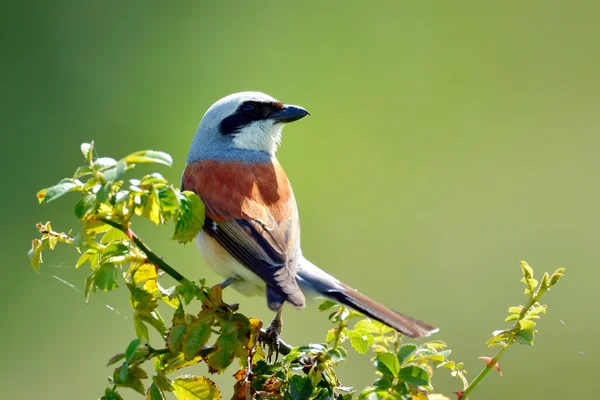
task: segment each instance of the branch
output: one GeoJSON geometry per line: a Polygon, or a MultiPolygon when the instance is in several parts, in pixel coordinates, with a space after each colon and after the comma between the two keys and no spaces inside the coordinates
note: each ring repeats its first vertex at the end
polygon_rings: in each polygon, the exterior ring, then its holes
{"type": "Polygon", "coordinates": [[[103,218],[98,219],[106,224],[118,229],[127,235],[146,256],[149,261],[157,266],[174,279],[183,284],[194,284],[165,262],[162,258],[158,256],[148,248],[130,228],[125,228],[120,224],[111,220],[103,218]]]}

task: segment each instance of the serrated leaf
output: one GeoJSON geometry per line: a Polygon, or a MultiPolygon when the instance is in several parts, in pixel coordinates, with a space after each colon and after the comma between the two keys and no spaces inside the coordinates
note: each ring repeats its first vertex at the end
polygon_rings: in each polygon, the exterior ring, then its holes
{"type": "Polygon", "coordinates": [[[196,319],[187,326],[185,337],[183,339],[183,344],[182,346],[185,359],[189,360],[193,359],[200,350],[208,341],[211,335],[211,326],[200,319],[196,319]]]}
{"type": "Polygon", "coordinates": [[[179,204],[177,194],[173,188],[169,186],[165,187],[157,190],[160,207],[163,215],[166,220],[176,215],[179,207],[179,204]]]}
{"type": "Polygon", "coordinates": [[[113,375],[113,379],[116,385],[118,386],[131,388],[141,394],[145,394],[145,389],[143,384],[141,380],[148,377],[146,372],[138,366],[131,367],[127,368],[125,363],[124,365],[116,369],[113,375]],[[126,373],[124,375],[123,372],[125,366],[126,373]]]}
{"type": "Polygon", "coordinates": [[[158,225],[164,222],[161,212],[161,208],[160,201],[158,195],[155,191],[150,191],[148,195],[142,215],[149,219],[152,222],[158,225]]]}
{"type": "Polygon", "coordinates": [[[136,285],[158,278],[159,276],[156,271],[156,268],[154,264],[143,264],[136,267],[132,273],[132,280],[134,285],[136,285]]]}
{"type": "Polygon", "coordinates": [[[415,365],[413,365],[402,368],[399,373],[399,378],[403,379],[406,383],[412,386],[426,386],[430,385],[430,376],[427,370],[419,366],[415,365]]]}
{"type": "Polygon", "coordinates": [[[122,396],[118,393],[117,392],[107,388],[105,391],[104,395],[99,399],[101,400],[123,400],[122,396]]]}
{"type": "Polygon", "coordinates": [[[371,320],[367,319],[362,319],[355,323],[354,329],[359,329],[364,330],[372,334],[375,333],[379,334],[380,333],[380,329],[378,325],[371,320]]]}
{"type": "Polygon", "coordinates": [[[363,329],[348,330],[348,336],[351,344],[357,353],[361,354],[365,354],[373,343],[374,341],[373,336],[367,331],[363,329]]]}
{"type": "Polygon", "coordinates": [[[380,372],[385,376],[392,377],[396,377],[400,369],[400,365],[398,359],[394,354],[390,353],[382,353],[377,355],[375,363],[376,369],[380,372]]]}
{"type": "Polygon", "coordinates": [[[166,398],[164,394],[160,388],[153,382],[149,387],[147,392],[146,395],[146,400],[166,400],[166,398]]]}
{"type": "Polygon", "coordinates": [[[76,217],[80,220],[82,219],[95,210],[96,204],[96,200],[95,195],[90,194],[82,198],[76,203],[74,211],[76,217]]]}
{"type": "Polygon", "coordinates": [[[49,188],[39,191],[37,195],[38,200],[40,204],[49,203],[63,196],[73,190],[82,186],[80,182],[75,179],[66,178],[62,180],[57,184],[49,188]]]}
{"type": "Polygon", "coordinates": [[[217,340],[215,344],[215,350],[207,357],[206,362],[209,367],[209,371],[212,373],[218,372],[219,373],[223,372],[231,363],[234,359],[236,350],[240,346],[239,342],[235,336],[227,334],[222,334],[217,340]]]}
{"type": "Polygon", "coordinates": [[[521,316],[518,314],[512,314],[508,316],[505,320],[507,322],[514,320],[516,320],[521,316]]]}
{"type": "Polygon", "coordinates": [[[309,399],[313,391],[313,387],[309,378],[299,375],[292,375],[288,383],[289,387],[288,391],[290,396],[292,400],[304,400],[309,399]]]}
{"type": "Polygon", "coordinates": [[[186,375],[174,379],[172,385],[175,395],[178,400],[219,400],[221,396],[219,391],[215,384],[210,379],[203,377],[186,375]]]}
{"type": "Polygon", "coordinates": [[[103,291],[109,291],[113,290],[117,288],[117,270],[115,265],[111,263],[105,263],[96,270],[94,272],[93,276],[94,276],[93,280],[95,287],[103,291]]]}
{"type": "Polygon", "coordinates": [[[530,329],[536,326],[536,323],[530,320],[522,320],[518,322],[519,330],[525,330],[530,329]]]}
{"type": "Polygon", "coordinates": [[[179,209],[178,210],[175,223],[175,230],[173,238],[181,243],[186,243],[194,239],[203,226],[205,215],[204,205],[197,195],[189,191],[185,191],[178,194],[179,209]]]}
{"type": "Polygon", "coordinates": [[[520,330],[517,335],[516,338],[517,342],[521,344],[533,345],[535,331],[534,331],[530,329],[525,329],[527,330],[520,330]]]}
{"type": "Polygon", "coordinates": [[[187,329],[186,325],[179,324],[181,325],[175,325],[170,328],[169,333],[167,337],[167,345],[169,349],[172,353],[177,353],[181,347],[187,329]]]}
{"type": "Polygon", "coordinates": [[[399,349],[397,353],[397,357],[400,364],[401,365],[403,365],[407,363],[407,362],[417,349],[417,345],[408,343],[407,344],[403,344],[399,349]]]}
{"type": "Polygon", "coordinates": [[[144,151],[140,151],[132,153],[122,159],[129,164],[144,163],[156,163],[165,165],[172,166],[173,162],[172,157],[168,154],[164,152],[151,150],[144,151]]]}

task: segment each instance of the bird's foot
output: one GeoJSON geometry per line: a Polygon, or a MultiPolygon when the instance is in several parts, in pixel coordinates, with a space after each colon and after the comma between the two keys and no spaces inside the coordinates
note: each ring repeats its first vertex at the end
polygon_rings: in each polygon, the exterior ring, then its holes
{"type": "Polygon", "coordinates": [[[274,362],[276,362],[278,358],[280,352],[280,348],[283,342],[281,338],[281,332],[283,324],[281,314],[281,310],[279,310],[274,318],[271,322],[266,329],[261,332],[261,342],[268,348],[267,355],[267,359],[270,364],[273,354],[275,354],[274,362]]]}

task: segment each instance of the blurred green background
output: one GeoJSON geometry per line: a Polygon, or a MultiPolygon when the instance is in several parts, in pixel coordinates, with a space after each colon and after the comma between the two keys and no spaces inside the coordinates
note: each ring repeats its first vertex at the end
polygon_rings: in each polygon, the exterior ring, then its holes
{"type": "MultiPolygon", "coordinates": [[[[258,90],[309,109],[313,116],[286,128],[279,156],[293,183],[302,218],[304,254],[315,263],[382,302],[442,327],[436,339],[446,340],[473,377],[483,364],[477,357],[492,353],[483,345],[493,330],[505,327],[506,308],[524,301],[518,261],[525,258],[538,272],[566,266],[567,278],[546,298],[549,308],[533,348],[514,347],[501,362],[504,376],[490,375],[472,397],[476,399],[527,399],[592,398],[597,391],[593,382],[600,370],[598,268],[600,105],[600,30],[597,1],[441,2],[415,5],[410,2],[199,2],[184,4],[142,1],[24,1],[2,6],[2,97],[4,193],[2,197],[4,274],[1,284],[2,399],[96,399],[102,392],[111,369],[103,366],[110,355],[123,349],[134,335],[125,292],[95,294],[86,306],[80,293],[86,272],[73,270],[75,255],[68,248],[47,254],[40,277],[30,269],[26,253],[37,222],[52,219],[55,229],[66,230],[77,225],[71,209],[76,196],[40,208],[34,193],[71,173],[82,161],[78,144],[94,139],[101,155],[119,157],[139,149],[161,149],[175,156],[175,168],[159,170],[177,183],[195,130],[205,110],[217,99],[236,91],[258,90]],[[56,279],[72,283],[76,290],[56,279]]],[[[219,281],[204,265],[194,245],[181,246],[169,240],[171,231],[142,225],[137,228],[153,249],[190,277],[219,281]]],[[[329,322],[312,305],[301,314],[290,309],[285,316],[284,338],[296,344],[323,340],[329,322]]],[[[376,377],[367,357],[354,356],[339,370],[344,384],[361,388],[376,377]]],[[[262,299],[243,299],[230,291],[227,300],[242,302],[242,312],[269,320],[271,316],[262,299]]],[[[435,376],[436,389],[448,395],[461,387],[441,370],[435,376]]],[[[229,399],[232,379],[229,373],[215,378],[229,399]]],[[[126,399],[141,398],[124,389],[126,399]]]]}

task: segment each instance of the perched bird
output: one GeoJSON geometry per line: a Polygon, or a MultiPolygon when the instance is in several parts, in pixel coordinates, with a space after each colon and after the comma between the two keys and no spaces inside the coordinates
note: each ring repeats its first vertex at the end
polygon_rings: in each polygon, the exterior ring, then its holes
{"type": "Polygon", "coordinates": [[[267,303],[280,319],[283,304],[287,302],[298,308],[304,308],[306,295],[322,296],[350,307],[411,337],[423,337],[439,331],[435,327],[394,311],[353,289],[314,265],[303,256],[300,245],[300,227],[297,204],[289,181],[275,154],[281,141],[283,125],[310,115],[303,107],[285,104],[261,92],[242,92],[227,96],[211,106],[202,119],[193,139],[182,181],[183,189],[195,192],[204,202],[206,211],[205,225],[196,240],[207,264],[226,280],[223,285],[231,285],[243,294],[250,295],[266,293],[267,303]]]}

